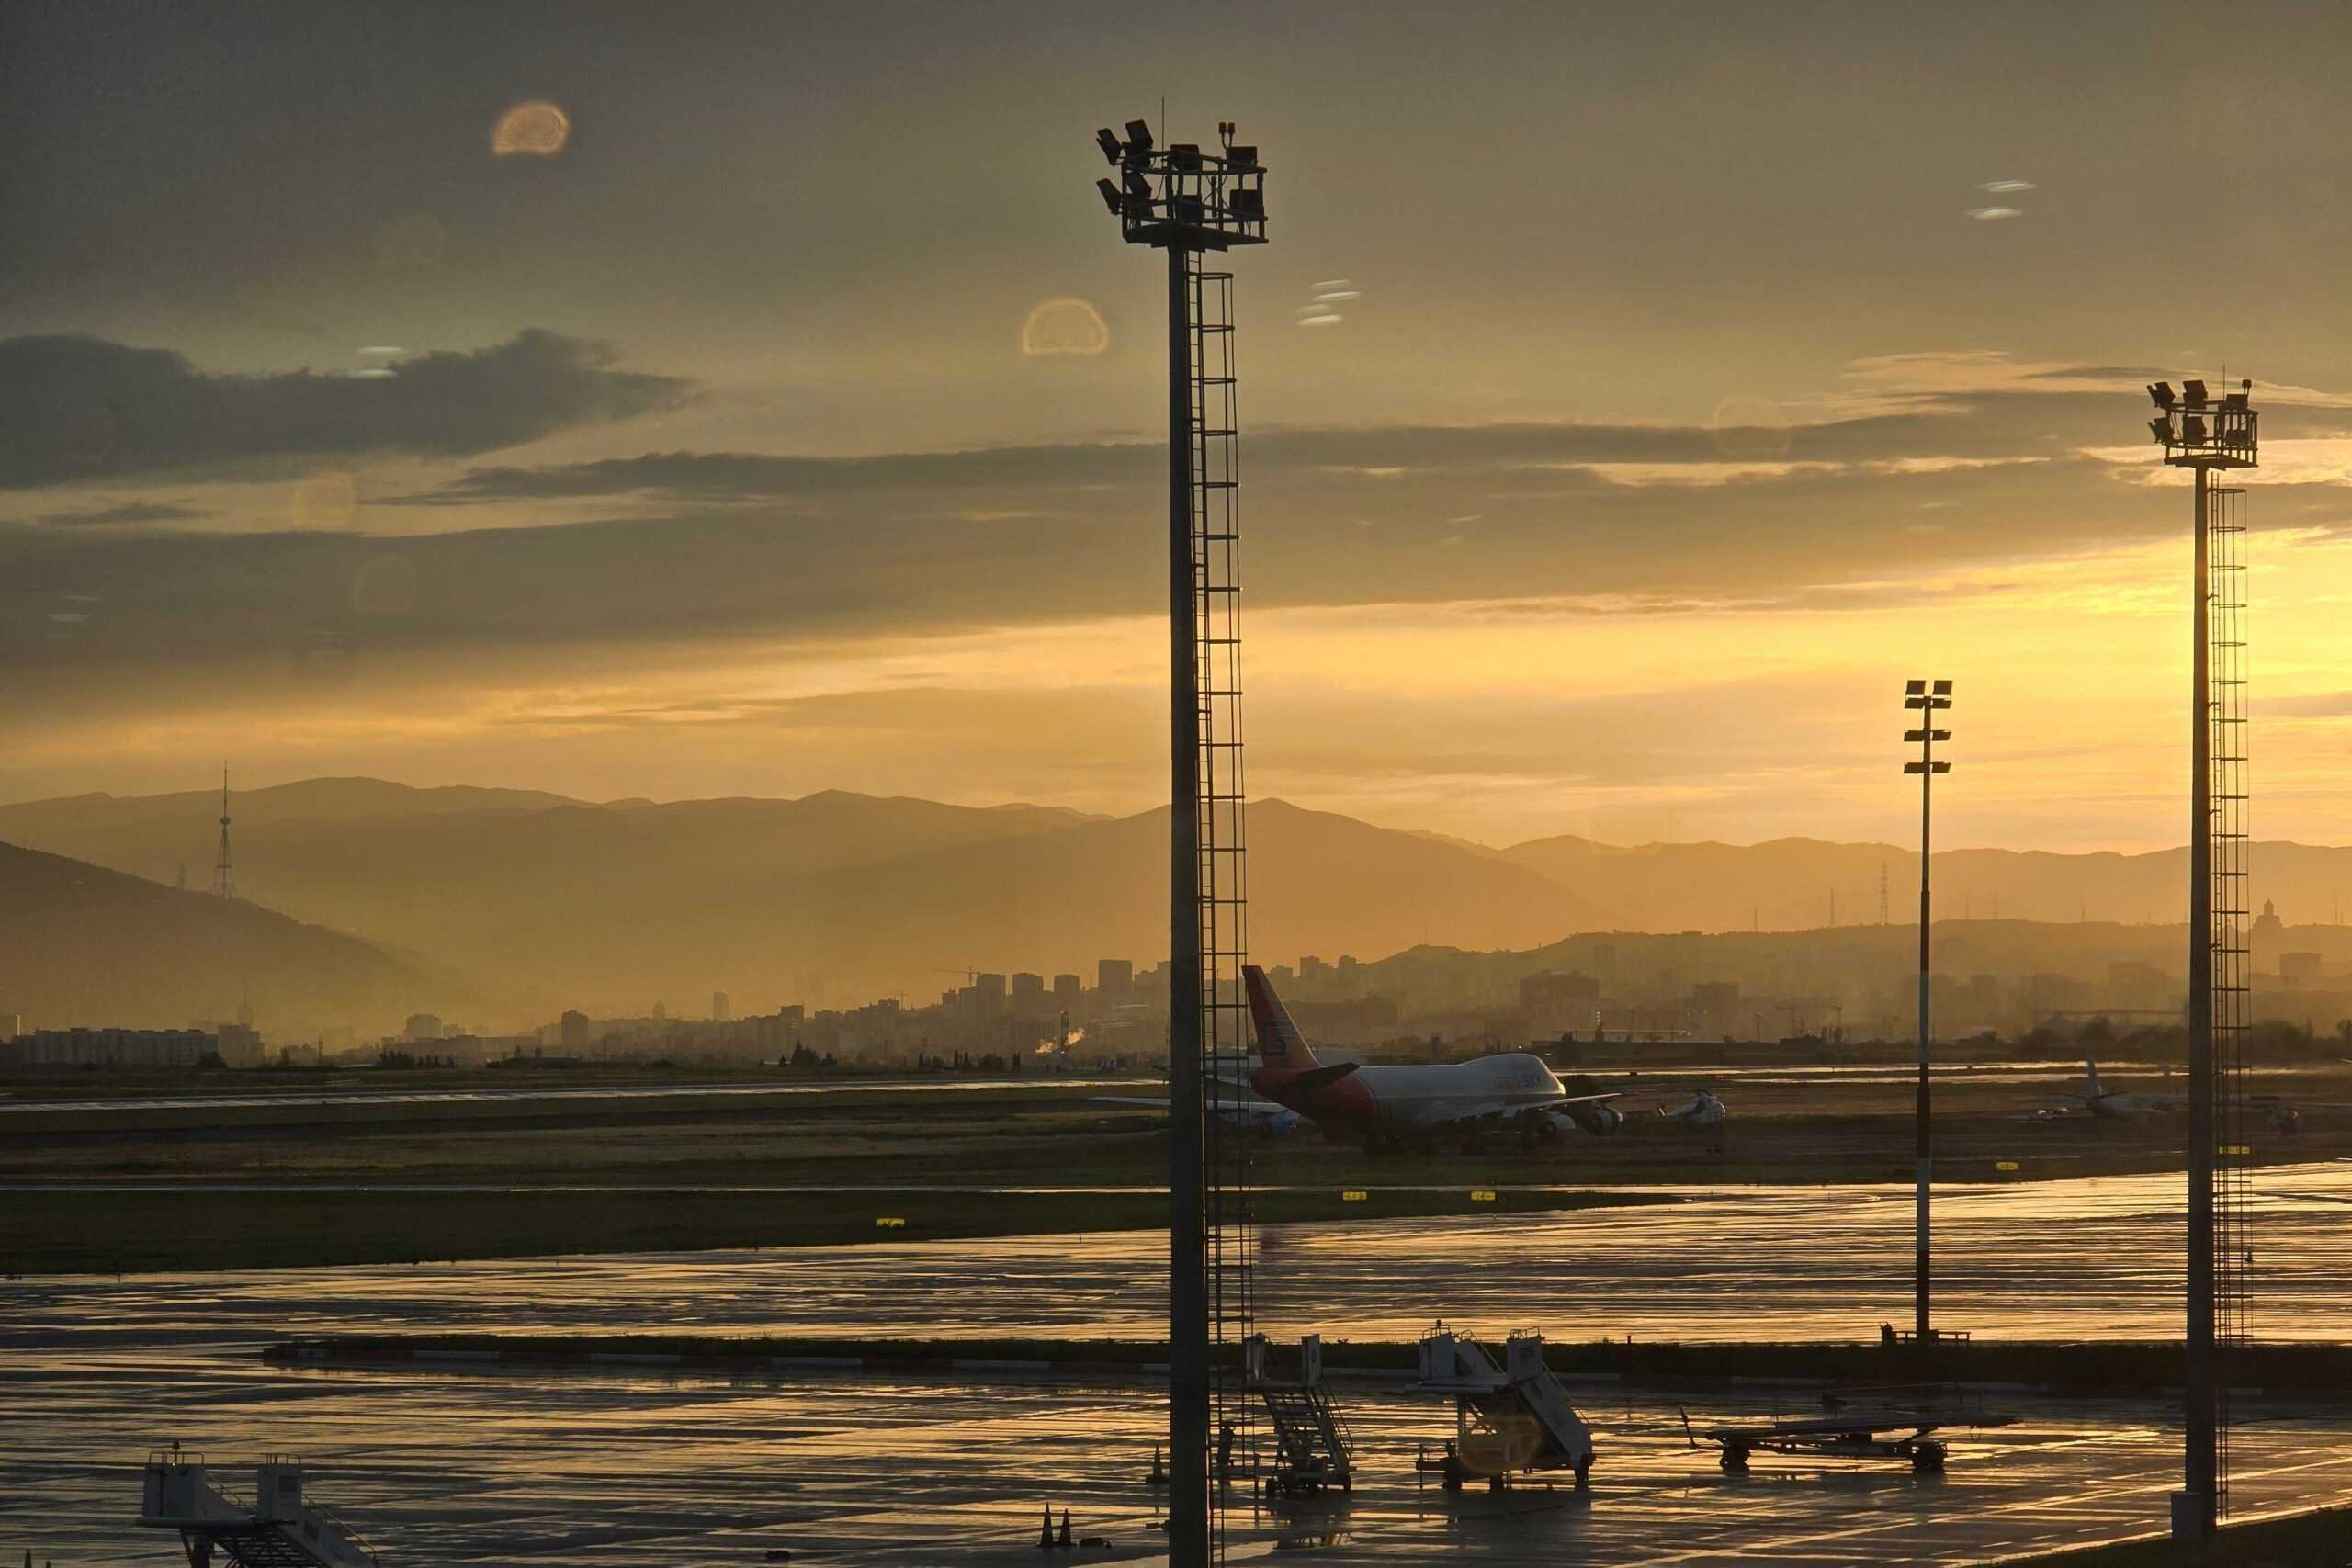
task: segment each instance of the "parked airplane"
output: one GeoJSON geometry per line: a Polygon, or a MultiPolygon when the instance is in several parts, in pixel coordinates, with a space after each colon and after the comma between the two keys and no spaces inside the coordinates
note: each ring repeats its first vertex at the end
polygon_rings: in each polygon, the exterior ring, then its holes
{"type": "Polygon", "coordinates": [[[1728,1111],[1724,1102],[1708,1089],[1702,1088],[1695,1091],[1690,1100],[1681,1107],[1670,1110],[1661,1105],[1658,1111],[1660,1117],[1691,1129],[1718,1127],[1727,1119],[1728,1111]]]}
{"type": "MultiPolygon", "coordinates": [[[[1210,1113],[1227,1124],[1246,1125],[1256,1131],[1284,1137],[1299,1131],[1306,1120],[1296,1111],[1279,1103],[1257,1098],[1238,1098],[1227,1093],[1211,1101],[1210,1113]]],[[[1164,1110],[1172,1109],[1173,1100],[1167,1098],[1091,1096],[1095,1103],[1164,1110]]],[[[1234,1086],[1220,1086],[1230,1091],[1234,1086]]]]}
{"type": "Polygon", "coordinates": [[[2059,1098],[2080,1101],[2090,1115],[2113,1120],[2133,1120],[2154,1115],[2180,1113],[2188,1108],[2186,1095],[2128,1094],[2106,1090],[2102,1087],[2096,1061],[2086,1061],[2087,1094],[2063,1093],[2059,1098]]]}
{"type": "Polygon", "coordinates": [[[1426,1148],[1446,1133],[1473,1143],[1483,1131],[1513,1129],[1532,1141],[1551,1141],[1570,1125],[1598,1136],[1616,1131],[1623,1118],[1611,1103],[1618,1094],[1570,1096],[1543,1060],[1528,1053],[1499,1054],[1456,1064],[1401,1065],[1321,1064],[1306,1043],[1262,969],[1250,964],[1242,970],[1263,1064],[1250,1074],[1250,1087],[1332,1133],[1358,1135],[1374,1144],[1402,1140],[1426,1148]]]}

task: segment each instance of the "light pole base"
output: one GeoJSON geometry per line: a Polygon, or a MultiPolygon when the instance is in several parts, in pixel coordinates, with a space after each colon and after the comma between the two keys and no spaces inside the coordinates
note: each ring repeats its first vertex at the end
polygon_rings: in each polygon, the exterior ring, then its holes
{"type": "Polygon", "coordinates": [[[2210,1540],[2214,1532],[2212,1500],[2207,1495],[2187,1490],[2170,1493],[2170,1536],[2174,1541],[2201,1543],[2210,1540]]]}

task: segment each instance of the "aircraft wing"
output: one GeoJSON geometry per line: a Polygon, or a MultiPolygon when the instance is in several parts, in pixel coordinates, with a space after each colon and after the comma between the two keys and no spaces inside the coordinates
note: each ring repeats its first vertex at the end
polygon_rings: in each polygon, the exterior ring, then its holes
{"type": "Polygon", "coordinates": [[[1550,1111],[1582,1105],[1610,1101],[1622,1097],[1616,1092],[1582,1096],[1563,1096],[1539,1101],[1494,1101],[1452,1106],[1420,1120],[1421,1128],[1435,1130],[1496,1122],[1514,1118],[1530,1111],[1550,1111]]]}

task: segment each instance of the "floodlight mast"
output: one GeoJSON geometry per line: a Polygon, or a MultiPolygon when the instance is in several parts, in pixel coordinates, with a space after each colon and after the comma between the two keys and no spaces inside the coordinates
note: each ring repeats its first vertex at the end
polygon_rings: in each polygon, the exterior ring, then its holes
{"type": "Polygon", "coordinates": [[[1950,773],[1951,762],[1934,760],[1933,745],[1951,739],[1950,730],[1934,728],[1935,714],[1951,707],[1952,681],[1916,677],[1905,682],[1904,707],[1919,714],[1921,728],[1905,731],[1904,742],[1920,746],[1919,760],[1905,762],[1904,773],[1921,776],[1922,815],[1917,974],[1917,1078],[1916,1094],[1915,1292],[1915,1344],[1923,1350],[1936,1338],[1931,1318],[1930,1199],[1932,1181],[1930,1061],[1930,925],[1931,785],[1933,777],[1950,773]]]}
{"type": "Polygon", "coordinates": [[[2215,402],[2202,380],[2190,378],[2177,398],[2168,383],[2159,381],[2147,389],[2157,415],[2148,424],[2167,465],[2193,469],[2190,870],[2188,896],[2189,1103],[2188,1198],[2184,1487],[2172,1496],[2171,1532],[2176,1539],[2202,1540],[2211,1538],[2223,1507],[2222,1384],[2215,1349],[2217,1132],[2220,1125],[2214,1039],[2213,694],[2211,637],[2211,516],[2213,470],[2258,465],[2257,413],[2250,406],[2251,380],[2215,402]]]}
{"type": "Polygon", "coordinates": [[[1211,949],[1221,949],[1218,898],[1203,888],[1204,770],[1213,807],[1217,804],[1216,760],[1201,733],[1226,693],[1204,688],[1203,614],[1198,603],[1211,568],[1196,557],[1194,495],[1204,482],[1230,490],[1230,475],[1208,479],[1193,420],[1197,260],[1204,253],[1266,243],[1262,170],[1255,147],[1233,145],[1230,122],[1219,125],[1219,152],[1181,142],[1159,148],[1145,120],[1127,121],[1124,137],[1104,128],[1093,139],[1119,176],[1096,187],[1119,220],[1123,240],[1168,252],[1170,730],[1170,1374],[1168,1559],[1172,1568],[1204,1568],[1221,1542],[1212,1527],[1209,1466],[1212,1367],[1204,1057],[1206,1006],[1204,920],[1210,922],[1211,949]]]}

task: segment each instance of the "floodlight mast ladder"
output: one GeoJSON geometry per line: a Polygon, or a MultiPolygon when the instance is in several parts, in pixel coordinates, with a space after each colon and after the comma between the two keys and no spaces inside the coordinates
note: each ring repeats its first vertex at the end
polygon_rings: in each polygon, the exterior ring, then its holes
{"type": "Polygon", "coordinates": [[[2228,1506],[2227,1378],[2219,1361],[2220,1347],[2245,1337],[2248,1185],[2244,1085],[2247,991],[2245,921],[2247,901],[2244,608],[2244,493],[2214,485],[2213,473],[2258,464],[2258,414],[2250,406],[2251,381],[2214,400],[2202,380],[2188,379],[2178,394],[2165,381],[2147,388],[2156,412],[2148,423],[2167,465],[2193,470],[2190,871],[2188,894],[2189,1076],[2184,1485],[2173,1497],[2172,1532],[2177,1539],[2210,1539],[2228,1506]]]}
{"type": "MultiPolygon", "coordinates": [[[[2245,1342],[2252,1250],[2249,1232],[2251,1132],[2247,1109],[2247,1044],[2250,995],[2246,667],[2243,624],[2245,595],[2244,488],[2215,486],[2209,491],[2206,521],[2208,571],[2209,856],[2211,1055],[2215,1152],[2212,1173],[2214,1337],[2219,1348],[2245,1342]]],[[[2230,1501],[2230,1376],[2215,1369],[2215,1496],[2217,1516],[2227,1517],[2230,1501]]]]}
{"type": "Polygon", "coordinates": [[[1096,182],[1126,242],[1163,249],[1168,256],[1170,707],[1170,1401],[1169,1560],[1173,1568],[1196,1568],[1226,1556],[1230,1489],[1255,1482],[1253,1424],[1243,1380],[1241,1346],[1253,1330],[1247,1131],[1216,1113],[1216,1099],[1242,1093],[1218,1085],[1245,1077],[1250,1030],[1239,970],[1246,954],[1246,863],[1238,610],[1239,594],[1238,479],[1230,274],[1206,267],[1206,254],[1266,243],[1263,175],[1255,147],[1235,145],[1231,123],[1220,124],[1217,152],[1182,142],[1159,148],[1143,120],[1095,137],[1115,175],[1096,182]]]}

